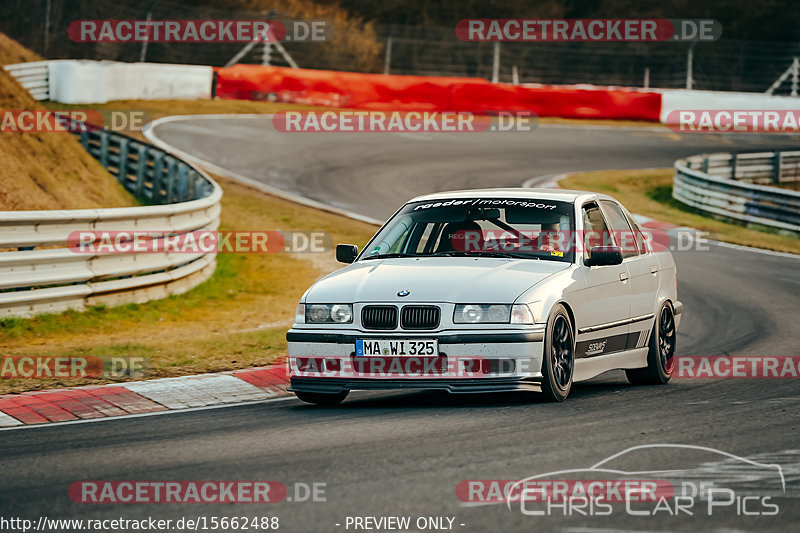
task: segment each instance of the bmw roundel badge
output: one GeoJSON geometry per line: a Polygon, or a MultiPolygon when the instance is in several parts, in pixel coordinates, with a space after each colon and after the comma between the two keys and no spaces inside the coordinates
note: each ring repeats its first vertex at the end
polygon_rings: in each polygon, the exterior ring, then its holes
{"type": "Polygon", "coordinates": [[[397,296],[402,297],[408,296],[410,293],[410,291],[406,290],[402,290],[397,293],[397,296]]]}

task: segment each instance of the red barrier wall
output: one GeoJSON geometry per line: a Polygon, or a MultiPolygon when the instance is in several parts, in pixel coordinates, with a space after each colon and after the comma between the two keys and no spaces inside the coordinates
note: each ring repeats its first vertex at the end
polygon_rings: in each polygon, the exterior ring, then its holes
{"type": "Polygon", "coordinates": [[[272,94],[279,101],[324,106],[381,110],[467,111],[477,113],[492,111],[533,111],[539,116],[552,116],[570,118],[624,119],[658,121],[661,105],[661,93],[621,88],[597,88],[586,86],[562,86],[493,84],[483,79],[469,78],[386,75],[247,65],[237,65],[232,67],[217,69],[216,97],[227,99],[266,100],[272,94]]]}

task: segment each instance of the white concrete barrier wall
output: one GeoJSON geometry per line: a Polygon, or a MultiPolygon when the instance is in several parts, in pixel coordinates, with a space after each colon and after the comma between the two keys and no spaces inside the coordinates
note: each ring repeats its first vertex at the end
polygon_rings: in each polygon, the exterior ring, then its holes
{"type": "Polygon", "coordinates": [[[800,97],[773,96],[757,93],[745,93],[710,91],[680,90],[662,90],[662,100],[660,116],[660,123],[668,124],[668,117],[671,112],[679,110],[800,110],[800,97]]]}
{"type": "Polygon", "coordinates": [[[65,60],[49,62],[49,96],[51,100],[69,104],[103,103],[116,100],[149,99],[210,99],[214,72],[211,66],[182,65],[147,63],[124,63],[104,61],[80,61],[65,60]]]}
{"type": "MultiPolygon", "coordinates": [[[[55,101],[72,104],[104,103],[109,101],[131,99],[211,99],[213,76],[213,68],[209,66],[78,60],[54,60],[50,61],[13,65],[5,68],[39,99],[49,98],[55,101]],[[42,66],[48,66],[49,77],[42,74],[42,66]]],[[[662,96],[660,122],[666,124],[670,112],[678,110],[800,110],[800,98],[795,97],[773,96],[757,93],[661,89],[651,89],[662,96]]],[[[576,85],[581,88],[598,90],[619,89],[601,86],[576,85]]]]}

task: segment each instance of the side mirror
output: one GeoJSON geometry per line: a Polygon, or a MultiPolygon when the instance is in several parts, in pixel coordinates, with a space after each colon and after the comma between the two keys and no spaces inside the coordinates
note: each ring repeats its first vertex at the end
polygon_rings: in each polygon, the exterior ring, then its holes
{"type": "Polygon", "coordinates": [[[337,244],[336,249],[336,258],[338,262],[349,264],[353,263],[358,254],[358,248],[356,245],[348,244],[337,244]]]}
{"type": "Polygon", "coordinates": [[[621,248],[614,246],[597,246],[591,248],[590,257],[585,260],[585,265],[590,267],[599,266],[604,266],[617,265],[621,264],[623,260],[621,248]]]}

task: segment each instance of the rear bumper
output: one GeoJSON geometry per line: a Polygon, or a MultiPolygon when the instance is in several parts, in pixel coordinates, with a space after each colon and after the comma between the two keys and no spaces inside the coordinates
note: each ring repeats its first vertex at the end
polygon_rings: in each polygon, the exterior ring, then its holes
{"type": "Polygon", "coordinates": [[[403,390],[414,389],[441,390],[453,393],[489,393],[523,391],[541,392],[541,377],[521,377],[465,379],[412,379],[408,378],[398,379],[338,378],[305,378],[293,377],[288,391],[295,392],[333,393],[354,390],[403,390]]]}

